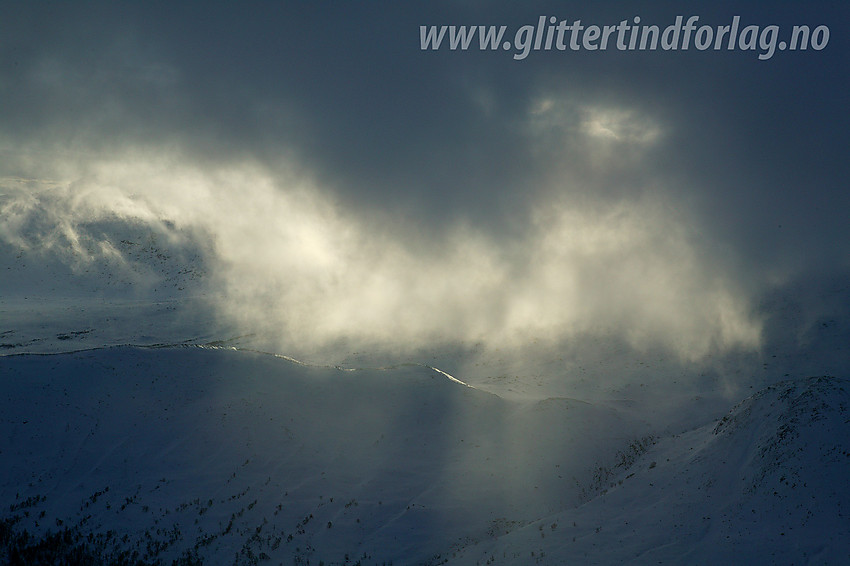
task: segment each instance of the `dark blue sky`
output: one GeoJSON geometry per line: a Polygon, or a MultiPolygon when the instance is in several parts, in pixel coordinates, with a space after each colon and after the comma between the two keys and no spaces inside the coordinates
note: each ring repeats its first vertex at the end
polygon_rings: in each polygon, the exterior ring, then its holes
{"type": "Polygon", "coordinates": [[[0,6],[0,165],[4,176],[34,176],[40,164],[137,151],[171,153],[199,167],[250,160],[274,171],[295,169],[309,175],[349,216],[425,253],[447,242],[431,236],[462,225],[508,247],[526,235],[536,210],[553,203],[598,218],[602,211],[652,199],[681,214],[692,245],[744,288],[756,293],[775,283],[845,272],[850,268],[850,199],[848,193],[850,9],[846,3],[677,2],[589,4],[541,1],[512,4],[476,2],[357,3],[255,2],[224,4],[200,2],[4,3],[0,6]],[[794,25],[829,26],[829,44],[822,51],[777,51],[770,60],[759,61],[758,51],[533,51],[522,61],[513,60],[512,51],[421,51],[419,25],[507,25],[510,38],[519,25],[535,25],[540,15],[604,26],[639,16],[646,25],[670,26],[678,15],[700,17],[699,24],[726,25],[738,14],[743,25],[779,25],[782,40],[794,25]]]}

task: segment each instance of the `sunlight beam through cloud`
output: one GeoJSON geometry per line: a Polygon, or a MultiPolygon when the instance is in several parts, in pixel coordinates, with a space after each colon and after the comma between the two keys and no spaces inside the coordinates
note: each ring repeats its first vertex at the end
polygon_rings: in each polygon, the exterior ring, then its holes
{"type": "Polygon", "coordinates": [[[623,199],[606,206],[583,207],[559,201],[535,203],[521,233],[505,240],[470,225],[458,225],[435,235],[429,248],[411,248],[405,234],[377,229],[342,208],[309,178],[283,178],[252,162],[210,168],[137,152],[131,155],[69,167],[60,186],[35,192],[6,183],[3,211],[19,211],[1,232],[7,244],[21,246],[23,226],[36,221],[49,224],[24,239],[47,253],[62,244],[76,250],[74,257],[119,256],[113,234],[93,232],[92,223],[108,220],[145,225],[172,246],[197,246],[212,267],[204,290],[218,315],[244,332],[265,337],[263,346],[285,354],[298,346],[319,349],[340,342],[354,348],[414,350],[425,344],[474,343],[512,347],[531,340],[556,341],[578,335],[620,336],[636,349],[663,346],[685,359],[697,359],[718,348],[758,346],[760,330],[731,274],[721,272],[686,229],[687,219],[657,197],[623,199]]]}

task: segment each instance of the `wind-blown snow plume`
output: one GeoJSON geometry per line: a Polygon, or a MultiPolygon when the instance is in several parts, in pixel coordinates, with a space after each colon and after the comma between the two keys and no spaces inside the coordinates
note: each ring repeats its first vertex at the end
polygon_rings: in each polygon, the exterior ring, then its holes
{"type": "MultiPolygon", "coordinates": [[[[203,289],[218,314],[244,331],[264,336],[268,348],[322,347],[341,342],[360,348],[415,349],[427,344],[463,341],[512,346],[533,339],[555,342],[578,334],[618,335],[636,348],[664,346],[686,359],[697,359],[715,348],[757,345],[760,331],[731,275],[719,271],[687,229],[687,219],[659,198],[623,198],[604,206],[573,206],[563,200],[549,199],[530,207],[522,229],[507,238],[462,222],[430,236],[427,246],[414,242],[423,232],[414,220],[378,227],[354,211],[342,209],[329,193],[305,177],[287,177],[251,162],[210,166],[138,152],[113,158],[74,163],[72,167],[52,168],[52,182],[8,178],[3,181],[1,238],[6,247],[57,256],[77,268],[106,255],[114,258],[111,269],[130,270],[133,259],[120,248],[121,226],[144,228],[170,249],[190,249],[202,254],[209,271],[203,289]]],[[[150,272],[136,284],[156,286],[150,272]]]]}

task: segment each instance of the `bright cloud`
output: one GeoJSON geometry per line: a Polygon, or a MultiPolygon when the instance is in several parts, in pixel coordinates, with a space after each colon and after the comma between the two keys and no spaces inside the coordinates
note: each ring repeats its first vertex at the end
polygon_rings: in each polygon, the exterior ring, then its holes
{"type": "Polygon", "coordinates": [[[607,206],[576,206],[564,201],[539,202],[532,208],[524,230],[512,237],[500,239],[466,224],[432,235],[428,246],[414,246],[398,226],[380,229],[344,210],[314,182],[304,178],[283,178],[254,163],[202,167],[163,156],[136,154],[64,168],[65,179],[38,192],[5,182],[3,238],[7,244],[49,250],[68,245],[75,256],[120,255],[114,233],[93,228],[105,220],[145,226],[171,247],[192,246],[204,252],[210,271],[206,284],[218,315],[243,330],[267,337],[269,348],[286,351],[293,345],[319,347],[341,341],[359,347],[414,349],[426,344],[472,341],[495,345],[517,345],[524,340],[556,341],[575,335],[618,335],[637,348],[663,346],[687,359],[696,359],[719,347],[757,345],[760,331],[732,277],[719,271],[710,256],[704,255],[686,229],[687,219],[660,200],[649,198],[623,200],[607,206]],[[35,235],[20,235],[39,222],[35,235]]]}

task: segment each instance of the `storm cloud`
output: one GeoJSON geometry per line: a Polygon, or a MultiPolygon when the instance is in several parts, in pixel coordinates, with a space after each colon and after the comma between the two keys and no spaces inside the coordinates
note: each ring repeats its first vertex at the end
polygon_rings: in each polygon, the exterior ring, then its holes
{"type": "Polygon", "coordinates": [[[116,218],[142,224],[182,245],[197,246],[208,258],[216,311],[248,330],[276,336],[277,344],[350,342],[361,347],[399,347],[457,341],[511,344],[581,335],[616,335],[635,348],[663,346],[690,360],[727,348],[758,349],[764,333],[758,300],[773,289],[847,272],[850,244],[847,189],[846,37],[847,7],[757,7],[745,2],[696,10],[702,21],[724,26],[736,14],[757,25],[829,25],[832,33],[826,50],[780,53],[763,62],[752,52],[532,52],[521,62],[502,51],[420,51],[419,25],[533,25],[541,14],[608,24],[638,15],[645,21],[667,26],[683,8],[662,4],[638,13],[623,4],[592,8],[560,3],[507,8],[479,3],[392,5],[243,4],[220,8],[202,4],[7,4],[0,11],[0,170],[4,179],[2,245],[53,248],[91,239],[86,253],[111,254],[113,243],[89,230],[90,222],[116,218]],[[21,231],[34,216],[54,224],[24,238],[21,231]]]}

